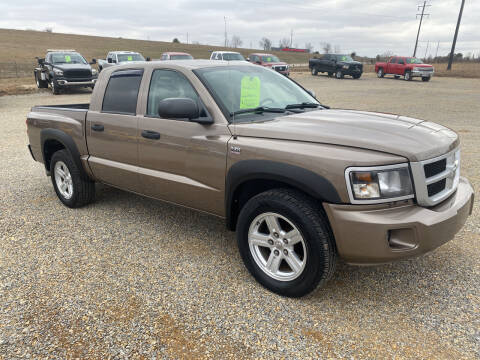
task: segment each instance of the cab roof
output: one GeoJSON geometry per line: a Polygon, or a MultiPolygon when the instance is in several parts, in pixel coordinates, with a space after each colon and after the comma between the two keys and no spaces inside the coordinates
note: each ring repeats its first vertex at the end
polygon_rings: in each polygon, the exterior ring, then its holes
{"type": "MultiPolygon", "coordinates": [[[[187,69],[192,70],[203,68],[213,67],[228,66],[238,65],[245,66],[251,66],[256,67],[257,65],[252,64],[248,62],[242,61],[235,61],[213,60],[173,60],[167,61],[153,60],[155,61],[143,62],[139,62],[134,64],[135,68],[139,68],[148,69],[158,67],[161,65],[161,67],[178,67],[187,69]]],[[[115,67],[116,70],[123,68],[132,68],[132,64],[130,63],[128,64],[123,64],[115,67]]]]}

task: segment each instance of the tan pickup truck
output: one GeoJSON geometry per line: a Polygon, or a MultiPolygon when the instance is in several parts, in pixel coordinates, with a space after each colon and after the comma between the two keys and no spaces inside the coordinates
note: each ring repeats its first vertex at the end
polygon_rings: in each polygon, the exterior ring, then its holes
{"type": "Polygon", "coordinates": [[[71,209],[93,202],[97,182],[212,214],[225,219],[229,229],[236,230],[239,250],[246,267],[262,285],[281,295],[295,297],[305,295],[328,280],[334,271],[337,256],[353,264],[376,264],[419,255],[436,248],[453,238],[472,211],[474,193],[469,181],[460,176],[460,147],[458,134],[434,123],[396,115],[334,109],[322,106],[312,94],[290,79],[271,70],[243,62],[205,61],[194,60],[129,64],[105,69],[100,75],[89,104],[33,107],[27,118],[30,152],[35,160],[43,163],[59,199],[71,209]]]}

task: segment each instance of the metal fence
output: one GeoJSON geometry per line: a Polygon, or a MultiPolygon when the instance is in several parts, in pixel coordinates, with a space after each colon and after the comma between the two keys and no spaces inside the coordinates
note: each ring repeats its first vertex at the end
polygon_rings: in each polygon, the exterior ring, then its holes
{"type": "Polygon", "coordinates": [[[27,63],[13,62],[0,62],[0,78],[15,78],[32,76],[35,66],[34,62],[27,63]]]}

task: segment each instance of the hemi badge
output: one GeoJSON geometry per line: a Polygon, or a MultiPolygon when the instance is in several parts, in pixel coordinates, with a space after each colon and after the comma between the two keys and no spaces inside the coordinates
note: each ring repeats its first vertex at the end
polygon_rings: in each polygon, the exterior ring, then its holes
{"type": "Polygon", "coordinates": [[[240,154],[241,150],[241,148],[237,146],[232,145],[231,148],[231,153],[236,154],[240,154]]]}

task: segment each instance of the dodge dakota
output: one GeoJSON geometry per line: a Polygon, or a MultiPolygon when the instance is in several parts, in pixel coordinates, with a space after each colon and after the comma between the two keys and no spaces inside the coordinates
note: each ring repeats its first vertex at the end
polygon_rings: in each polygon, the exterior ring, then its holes
{"type": "Polygon", "coordinates": [[[60,201],[68,207],[77,208],[93,201],[97,182],[208,213],[225,219],[229,229],[235,230],[240,254],[246,267],[259,283],[272,291],[285,296],[299,297],[324,284],[333,274],[338,256],[352,264],[378,264],[420,255],[437,248],[454,237],[472,211],[474,192],[468,180],[460,176],[460,140],[455,132],[441,125],[404,116],[351,110],[331,109],[323,105],[305,89],[290,79],[266,68],[239,61],[184,60],[127,64],[105,69],[100,75],[89,104],[33,107],[27,117],[28,146],[33,159],[42,163],[60,201]]]}

